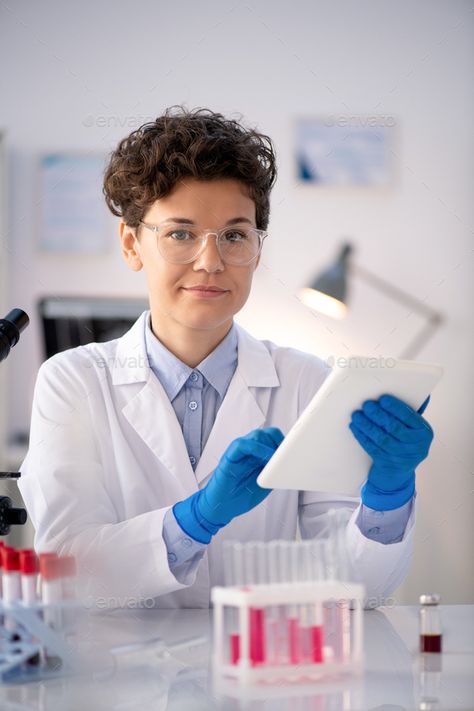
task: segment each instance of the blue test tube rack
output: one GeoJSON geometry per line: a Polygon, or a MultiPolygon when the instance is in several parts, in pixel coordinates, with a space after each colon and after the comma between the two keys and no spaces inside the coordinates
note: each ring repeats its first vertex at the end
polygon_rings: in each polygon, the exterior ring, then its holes
{"type": "Polygon", "coordinates": [[[0,615],[2,622],[0,629],[0,683],[20,683],[56,677],[79,672],[83,665],[81,658],[66,639],[66,635],[72,632],[83,608],[76,600],[64,600],[49,604],[39,602],[26,606],[19,601],[6,605],[0,601],[0,615]],[[61,620],[61,629],[55,629],[45,622],[44,616],[55,617],[61,620]],[[36,657],[36,663],[30,663],[36,657]]]}

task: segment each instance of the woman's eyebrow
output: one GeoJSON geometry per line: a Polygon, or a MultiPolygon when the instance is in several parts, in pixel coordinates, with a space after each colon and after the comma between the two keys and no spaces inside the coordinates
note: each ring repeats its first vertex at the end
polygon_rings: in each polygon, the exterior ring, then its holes
{"type": "MultiPolygon", "coordinates": [[[[181,224],[185,224],[194,225],[194,221],[187,218],[179,217],[170,217],[165,220],[168,221],[176,222],[181,224]]],[[[252,222],[249,218],[245,217],[236,217],[227,221],[226,225],[230,225],[245,222],[252,224],[252,222]]]]}

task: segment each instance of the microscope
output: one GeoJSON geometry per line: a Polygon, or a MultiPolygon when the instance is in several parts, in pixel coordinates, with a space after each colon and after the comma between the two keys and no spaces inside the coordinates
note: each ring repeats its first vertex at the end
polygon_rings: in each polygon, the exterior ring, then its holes
{"type": "MultiPolygon", "coordinates": [[[[26,328],[29,323],[29,317],[22,309],[15,308],[8,313],[5,318],[0,319],[0,362],[4,360],[9,355],[10,349],[16,345],[19,341],[21,332],[26,328]]],[[[0,536],[4,536],[8,534],[12,525],[22,525],[26,523],[27,517],[26,509],[13,507],[11,499],[7,496],[0,496],[0,536]]],[[[18,472],[0,472],[0,479],[17,479],[22,475],[18,472]]]]}

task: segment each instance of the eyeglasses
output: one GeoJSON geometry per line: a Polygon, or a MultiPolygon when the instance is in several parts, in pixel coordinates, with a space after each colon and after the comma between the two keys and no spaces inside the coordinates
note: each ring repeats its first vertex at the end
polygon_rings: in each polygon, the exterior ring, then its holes
{"type": "Polygon", "coordinates": [[[143,226],[155,233],[159,252],[166,261],[177,264],[184,264],[192,262],[203,252],[209,235],[215,235],[217,249],[222,261],[228,264],[242,266],[247,265],[257,258],[262,248],[264,240],[268,233],[252,227],[227,227],[217,231],[205,229],[195,226],[190,226],[177,223],[165,222],[158,225],[153,225],[140,221],[143,226]]]}

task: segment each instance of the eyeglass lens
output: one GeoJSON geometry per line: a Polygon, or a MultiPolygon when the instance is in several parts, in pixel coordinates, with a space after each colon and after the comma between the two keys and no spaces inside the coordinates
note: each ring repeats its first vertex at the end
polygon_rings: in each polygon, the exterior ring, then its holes
{"type": "MultiPolygon", "coordinates": [[[[159,227],[156,233],[160,252],[166,260],[177,263],[184,263],[190,261],[198,255],[206,234],[198,228],[169,223],[159,227]]],[[[248,263],[258,255],[260,244],[259,230],[245,227],[230,227],[219,231],[218,246],[221,257],[225,262],[236,264],[243,264],[248,263]]]]}

